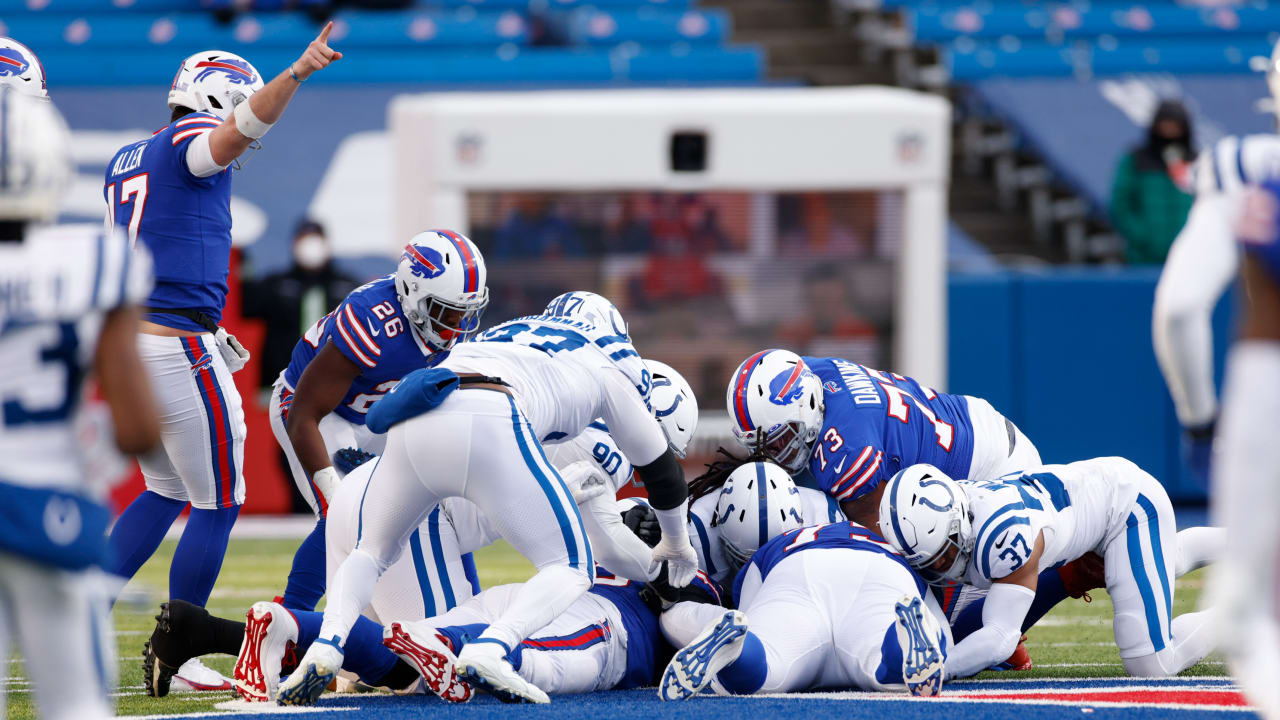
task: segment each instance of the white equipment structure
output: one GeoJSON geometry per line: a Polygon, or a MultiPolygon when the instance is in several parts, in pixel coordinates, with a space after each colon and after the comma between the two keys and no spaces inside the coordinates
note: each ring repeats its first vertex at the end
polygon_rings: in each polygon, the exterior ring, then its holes
{"type": "MultiPolygon", "coordinates": [[[[785,193],[871,193],[878,224],[872,241],[876,254],[892,257],[893,279],[882,278],[889,292],[892,368],[939,389],[946,388],[946,232],[951,122],[949,101],[936,95],[885,87],[837,88],[667,89],[425,94],[400,96],[389,107],[389,123],[394,169],[395,239],[407,238],[425,228],[447,227],[473,235],[474,199],[492,193],[588,193],[639,191],[679,193],[742,193],[755,199],[785,193]]],[[[769,232],[753,232],[740,254],[759,259],[781,252],[769,232]]],[[[706,402],[723,392],[702,390],[707,426],[698,439],[713,435],[721,409],[706,402]]],[[[769,201],[744,204],[757,227],[770,227],[772,209],[769,201]]],[[[747,314],[779,301],[751,300],[751,293],[730,303],[747,314]]],[[[733,260],[718,260],[716,270],[732,284],[733,260]]]]}

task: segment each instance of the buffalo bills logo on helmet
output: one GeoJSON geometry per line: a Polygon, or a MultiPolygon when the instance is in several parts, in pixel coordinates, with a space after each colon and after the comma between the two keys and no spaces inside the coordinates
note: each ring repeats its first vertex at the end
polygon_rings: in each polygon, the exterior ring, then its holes
{"type": "Polygon", "coordinates": [[[30,65],[27,59],[23,56],[21,52],[13,48],[0,48],[0,76],[9,76],[20,75],[28,70],[30,65]]]}
{"type": "Polygon", "coordinates": [[[803,386],[800,379],[807,369],[801,361],[791,368],[778,373],[769,383],[769,400],[775,404],[786,406],[800,399],[803,393],[803,386]]]}
{"type": "Polygon", "coordinates": [[[432,248],[424,245],[406,244],[402,258],[410,260],[410,271],[416,276],[426,279],[435,278],[444,273],[445,267],[443,254],[432,248]]]}
{"type": "Polygon", "coordinates": [[[254,68],[246,61],[229,57],[213,59],[208,59],[197,62],[194,67],[201,70],[194,78],[195,83],[217,73],[226,74],[230,83],[249,85],[256,81],[257,77],[254,68]]]}

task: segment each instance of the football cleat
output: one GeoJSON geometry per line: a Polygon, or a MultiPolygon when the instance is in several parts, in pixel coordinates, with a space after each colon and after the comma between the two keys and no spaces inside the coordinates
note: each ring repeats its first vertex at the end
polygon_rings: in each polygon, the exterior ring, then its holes
{"type": "Polygon", "coordinates": [[[307,650],[295,671],[278,686],[277,702],[281,705],[313,705],[334,680],[341,669],[344,655],[337,645],[336,637],[332,640],[316,640],[307,650]]]}
{"type": "Polygon", "coordinates": [[[895,606],[897,618],[895,622],[897,639],[902,653],[902,676],[910,694],[919,697],[930,697],[938,695],[941,691],[944,673],[945,659],[940,640],[941,634],[936,622],[919,596],[905,595],[895,606]]]}
{"type": "Polygon", "coordinates": [[[246,614],[245,634],[233,672],[235,691],[247,702],[268,702],[275,699],[285,657],[290,654],[298,636],[298,626],[291,614],[281,605],[271,602],[258,602],[253,605],[246,614]]]}
{"type": "Polygon", "coordinates": [[[151,640],[144,642],[143,655],[143,675],[145,692],[150,697],[164,697],[169,694],[172,677],[179,669],[168,665],[158,659],[153,649],[151,640]]]}
{"type": "Polygon", "coordinates": [[[1087,603],[1093,601],[1087,591],[1106,588],[1105,565],[1101,556],[1093,552],[1089,552],[1057,569],[1063,582],[1064,590],[1070,597],[1079,599],[1083,598],[1087,603]]]}
{"type": "Polygon", "coordinates": [[[411,624],[395,623],[384,629],[383,645],[417,669],[422,678],[424,685],[437,695],[448,702],[463,703],[471,699],[473,691],[470,685],[458,678],[456,667],[457,659],[446,640],[431,627],[420,631],[411,624]]]}
{"type": "Polygon", "coordinates": [[[1023,634],[1013,654],[1006,660],[990,668],[991,670],[1002,671],[1024,671],[1033,668],[1033,662],[1025,643],[1026,643],[1027,635],[1023,634]]]}
{"type": "Polygon", "coordinates": [[[547,694],[520,676],[506,658],[502,646],[496,643],[474,641],[465,645],[457,657],[456,664],[458,677],[471,686],[485,691],[506,703],[550,703],[547,694]]]}
{"type": "Polygon", "coordinates": [[[172,678],[171,690],[175,692],[196,692],[225,691],[233,689],[233,682],[217,671],[207,666],[198,658],[191,658],[181,666],[172,678]]]}
{"type": "Polygon", "coordinates": [[[748,631],[746,616],[740,611],[728,610],[719,619],[705,627],[692,642],[676,652],[664,671],[659,686],[659,698],[664,701],[685,700],[699,693],[710,684],[720,670],[739,657],[748,631]]]}

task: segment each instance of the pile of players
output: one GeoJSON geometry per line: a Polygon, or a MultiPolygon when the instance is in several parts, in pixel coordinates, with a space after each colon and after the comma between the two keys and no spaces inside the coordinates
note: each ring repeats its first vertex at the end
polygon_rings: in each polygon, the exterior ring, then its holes
{"type": "MultiPolygon", "coordinates": [[[[252,64],[226,52],[199,53],[184,61],[170,93],[171,124],[116,154],[106,177],[107,227],[27,237],[27,223],[51,217],[67,168],[65,128],[50,104],[5,90],[0,101],[0,160],[30,173],[3,188],[6,237],[5,283],[38,285],[43,295],[5,294],[3,350],[16,358],[14,378],[29,384],[50,363],[63,363],[76,385],[91,365],[83,349],[96,343],[100,384],[116,419],[119,448],[138,454],[148,487],[111,530],[108,571],[126,581],[150,555],[185,506],[193,508],[171,569],[170,595],[144,658],[148,692],[163,696],[177,673],[200,685],[200,654],[237,653],[234,687],[244,699],[310,705],[346,670],[364,684],[465,702],[478,689],[512,702],[546,702],[549,694],[657,685],[663,699],[689,698],[708,687],[731,695],[838,686],[937,695],[944,681],[995,667],[1027,667],[1021,634],[1059,601],[1105,585],[1115,603],[1115,636],[1126,671],[1143,677],[1175,674],[1201,660],[1214,646],[1205,613],[1171,614],[1175,579],[1218,555],[1222,534],[1208,527],[1177,532],[1168,497],[1157,480],[1121,457],[1045,466],[1030,439],[988,403],[839,359],[765,349],[746,359],[728,380],[727,405],[738,447],[689,485],[680,464],[699,417],[692,390],[671,367],[638,356],[619,310],[597,294],[570,291],[551,300],[543,312],[478,331],[489,298],[483,256],[469,238],[434,229],[408,239],[395,271],[356,290],[306,332],[276,384],[270,410],[273,431],[316,515],[316,529],[300,546],[282,598],[252,605],[243,624],[204,613],[244,491],[244,419],[231,376],[249,355],[218,323],[225,298],[230,243],[229,166],[270,129],[306,77],[342,57],[327,45],[329,26],[291,66],[265,86],[252,64]],[[507,539],[537,570],[529,582],[480,590],[469,553],[499,538],[507,539]],[[647,502],[618,502],[615,493],[633,478],[644,485],[647,502]],[[101,336],[80,319],[106,317],[101,336]],[[137,344],[103,350],[117,334],[137,344]]],[[[30,433],[51,433],[75,447],[78,386],[52,399],[6,383],[2,443],[31,471],[4,474],[5,493],[31,496],[22,513],[1,511],[0,561],[53,563],[79,580],[104,558],[92,543],[106,519],[71,451],[59,458],[67,467],[39,467],[30,433]],[[70,507],[86,520],[68,532],[70,507]]],[[[102,677],[97,700],[40,697],[48,717],[109,714],[102,677]]],[[[100,663],[101,610],[84,614],[100,663]]],[[[38,61],[21,47],[26,81],[38,70],[38,61]]]]}

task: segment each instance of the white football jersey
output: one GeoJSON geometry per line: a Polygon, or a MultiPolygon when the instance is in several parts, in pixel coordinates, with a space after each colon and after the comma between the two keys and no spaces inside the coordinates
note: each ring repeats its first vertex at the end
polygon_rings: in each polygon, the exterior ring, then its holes
{"type": "Polygon", "coordinates": [[[576,437],[559,443],[546,445],[545,451],[548,459],[557,469],[562,471],[573,463],[583,460],[592,461],[606,473],[611,483],[612,491],[616,494],[632,479],[633,467],[626,457],[619,449],[602,422],[596,421],[576,437]]]}
{"type": "Polygon", "coordinates": [[[1031,555],[1038,533],[1044,533],[1044,548],[1039,564],[1040,571],[1074,560],[1091,551],[1099,551],[1114,537],[1125,530],[1126,519],[1132,512],[1145,472],[1123,457],[1104,457],[1062,465],[1048,465],[1005,476],[994,481],[961,481],[969,499],[975,541],[965,579],[966,584],[984,588],[1018,570],[1031,555]]]}
{"type": "Polygon", "coordinates": [[[1246,187],[1280,175],[1280,135],[1270,134],[1223,137],[1211,147],[1202,151],[1197,159],[1193,170],[1195,195],[1200,196],[1220,193],[1240,197],[1246,187]]]}
{"type": "Polygon", "coordinates": [[[641,466],[656,460],[668,446],[665,438],[647,403],[652,384],[650,374],[626,337],[598,330],[594,326],[568,318],[532,316],[506,322],[479,335],[475,341],[457,345],[439,365],[459,373],[475,373],[499,378],[511,386],[512,392],[531,425],[534,435],[544,443],[557,443],[576,436],[598,419],[606,424],[623,455],[641,466]]]}
{"type": "Polygon", "coordinates": [[[152,280],[151,260],[145,249],[132,250],[123,234],[105,234],[101,225],[67,225],[35,230],[22,243],[0,243],[0,418],[0,481],[23,486],[94,492],[88,482],[76,420],[81,410],[84,381],[90,371],[99,333],[106,313],[123,305],[141,303],[148,295],[152,280]]]}

